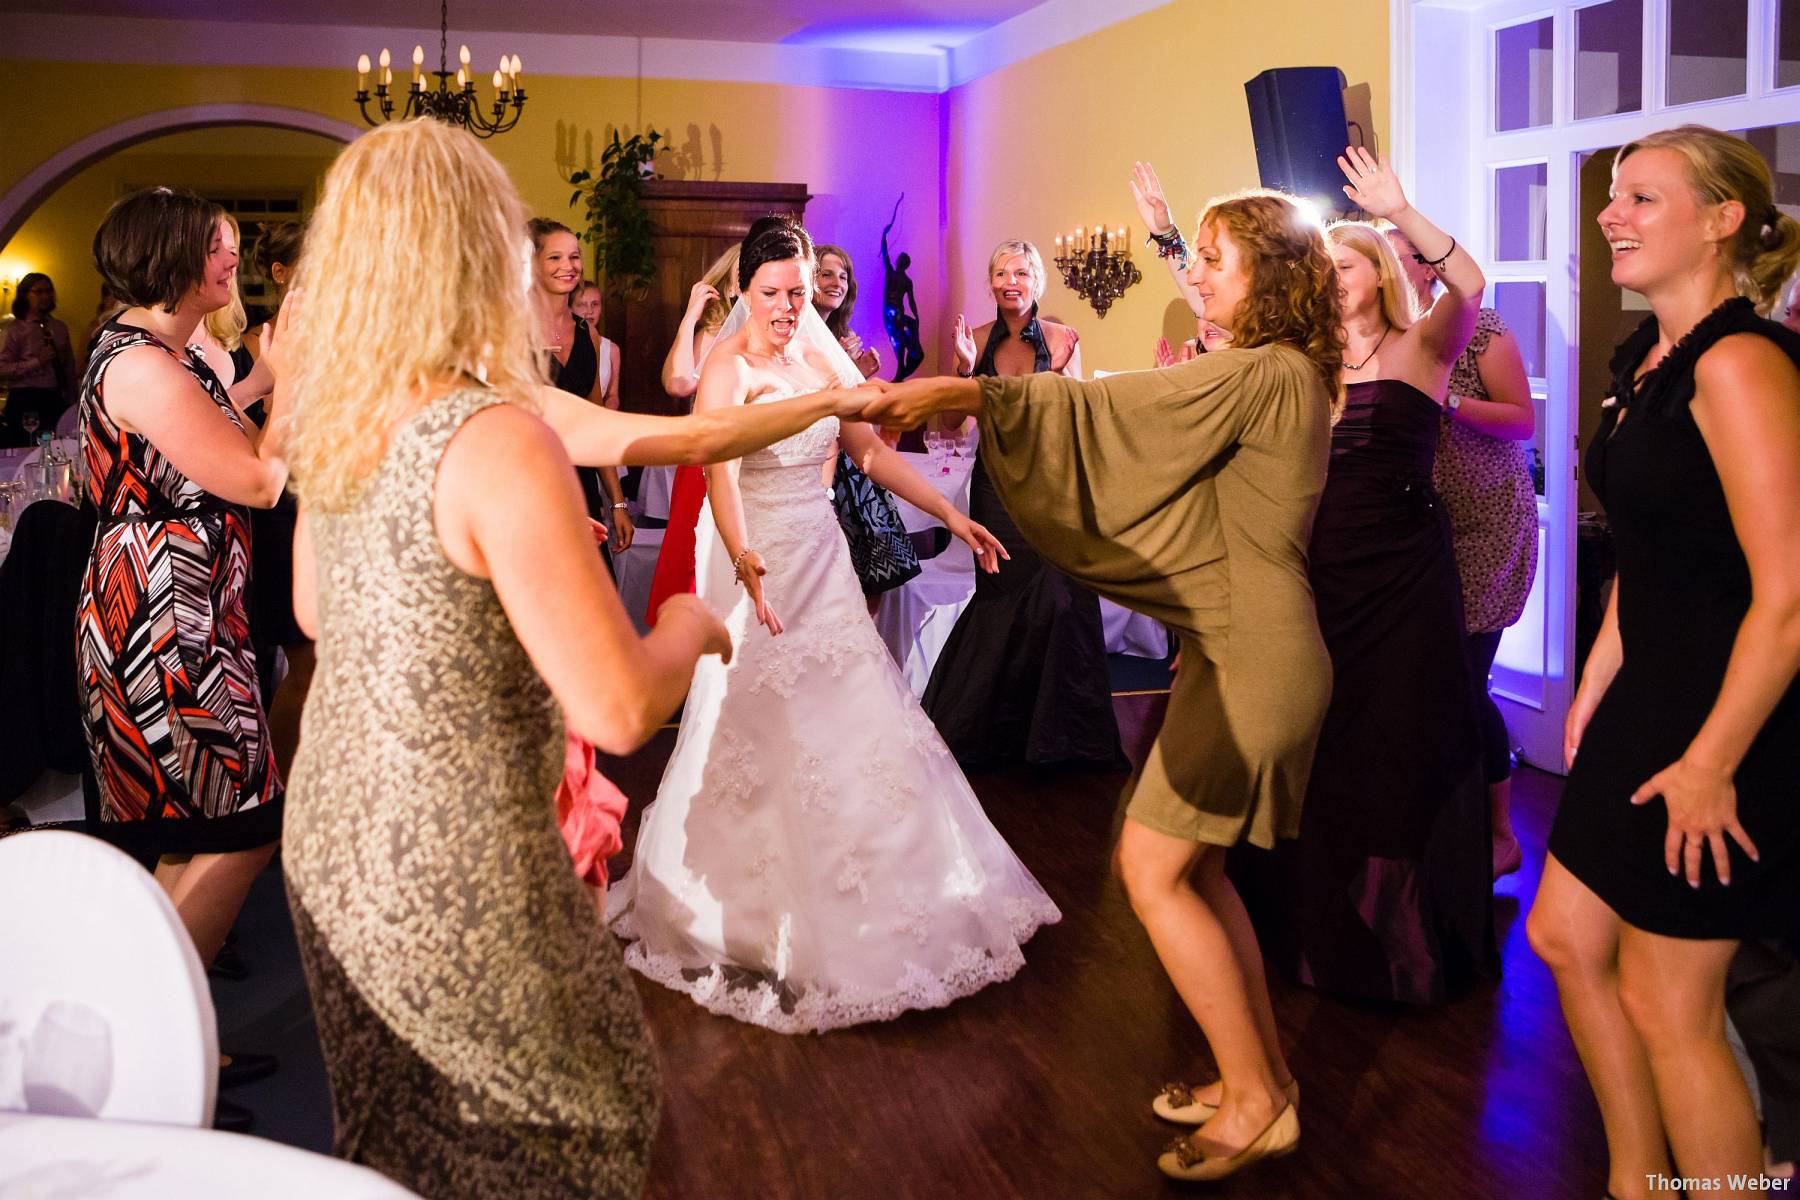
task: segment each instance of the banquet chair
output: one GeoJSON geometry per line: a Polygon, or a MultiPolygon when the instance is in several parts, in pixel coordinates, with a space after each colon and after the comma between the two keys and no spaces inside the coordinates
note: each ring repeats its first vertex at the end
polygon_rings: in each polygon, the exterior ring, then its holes
{"type": "Polygon", "coordinates": [[[79,509],[54,501],[38,501],[19,515],[5,560],[0,563],[0,805],[24,793],[47,767],[75,775],[90,771],[77,670],[75,625],[81,586],[97,521],[90,505],[79,509]]]}
{"type": "Polygon", "coordinates": [[[79,425],[79,405],[70,405],[58,419],[54,429],[54,436],[59,439],[77,436],[79,425]]]}
{"type": "Polygon", "coordinates": [[[62,830],[35,830],[0,839],[0,913],[10,914],[0,925],[0,1109],[63,1117],[95,1118],[208,1128],[212,1122],[218,1075],[216,1018],[204,970],[170,899],[130,857],[94,837],[62,830]]]}

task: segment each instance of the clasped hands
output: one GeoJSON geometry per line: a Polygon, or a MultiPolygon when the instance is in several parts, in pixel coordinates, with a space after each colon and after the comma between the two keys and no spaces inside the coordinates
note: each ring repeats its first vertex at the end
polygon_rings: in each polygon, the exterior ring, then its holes
{"type": "Polygon", "coordinates": [[[869,379],[857,387],[841,389],[843,397],[836,414],[840,419],[861,421],[894,429],[914,429],[938,413],[957,410],[957,393],[968,388],[968,381],[954,377],[925,377],[897,383],[879,379],[869,379]]]}

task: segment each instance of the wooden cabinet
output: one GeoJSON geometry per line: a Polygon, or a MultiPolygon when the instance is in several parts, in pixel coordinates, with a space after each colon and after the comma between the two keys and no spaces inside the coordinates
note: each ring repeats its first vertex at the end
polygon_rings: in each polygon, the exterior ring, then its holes
{"type": "Polygon", "coordinates": [[[609,295],[604,319],[605,333],[621,346],[620,406],[629,411],[668,413],[685,411],[688,404],[670,399],[660,385],[660,369],[685,308],[691,287],[720,254],[741,241],[756,218],[768,215],[790,215],[803,222],[809,194],[806,185],[697,181],[653,180],[645,185],[645,204],[656,227],[656,273],[645,299],[625,302],[609,295]]]}

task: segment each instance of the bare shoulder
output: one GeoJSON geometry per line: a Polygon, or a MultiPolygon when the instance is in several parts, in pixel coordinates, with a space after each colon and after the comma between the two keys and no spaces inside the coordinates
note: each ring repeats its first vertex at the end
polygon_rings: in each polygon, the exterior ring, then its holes
{"type": "Polygon", "coordinates": [[[983,344],[991,333],[994,323],[991,321],[972,328],[970,332],[973,339],[978,345],[983,344]]]}
{"type": "Polygon", "coordinates": [[[120,349],[107,365],[102,385],[103,390],[110,384],[115,398],[119,397],[127,390],[137,393],[149,390],[162,395],[172,391],[185,391],[199,387],[193,376],[171,353],[157,345],[139,344],[120,349]]]}
{"type": "Polygon", "coordinates": [[[451,482],[453,490],[476,489],[491,497],[531,491],[546,474],[570,461],[560,437],[544,420],[518,405],[504,402],[491,405],[471,415],[451,437],[440,462],[438,473],[439,487],[451,482]]]}
{"type": "Polygon", "coordinates": [[[1695,364],[1695,379],[1702,395],[1730,395],[1751,399],[1763,394],[1784,395],[1790,399],[1800,394],[1800,372],[1786,353],[1774,340],[1756,333],[1740,332],[1724,337],[1703,352],[1695,364]]]}

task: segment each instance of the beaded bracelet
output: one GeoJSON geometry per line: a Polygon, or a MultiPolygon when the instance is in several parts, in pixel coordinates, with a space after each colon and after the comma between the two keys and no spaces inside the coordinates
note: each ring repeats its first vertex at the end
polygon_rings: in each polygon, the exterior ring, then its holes
{"type": "Polygon", "coordinates": [[[734,586],[741,586],[742,580],[740,571],[741,565],[747,556],[754,551],[749,547],[745,547],[732,561],[734,576],[734,586]]]}
{"type": "Polygon", "coordinates": [[[1171,225],[1169,230],[1161,235],[1151,231],[1146,240],[1146,246],[1154,247],[1159,257],[1165,259],[1174,258],[1180,266],[1187,267],[1189,259],[1188,248],[1178,226],[1171,225]]]}

